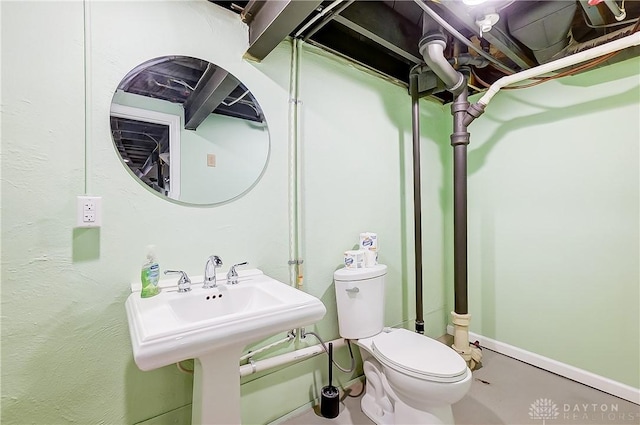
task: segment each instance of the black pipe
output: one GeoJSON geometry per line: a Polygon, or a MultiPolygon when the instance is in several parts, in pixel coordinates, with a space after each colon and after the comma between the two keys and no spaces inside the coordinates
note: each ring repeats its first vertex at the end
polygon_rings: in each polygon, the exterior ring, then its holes
{"type": "Polygon", "coordinates": [[[469,106],[465,76],[465,89],[455,97],[451,110],[453,117],[453,132],[451,136],[451,143],[453,147],[454,201],[454,291],[455,295],[454,306],[454,311],[459,314],[468,314],[467,281],[468,277],[467,260],[467,147],[470,137],[465,120],[469,106]]]}
{"type": "Polygon", "coordinates": [[[156,149],[152,154],[153,158],[153,162],[155,162],[156,166],[156,173],[157,183],[159,187],[163,189],[163,194],[167,194],[167,191],[165,189],[166,184],[165,184],[162,167],[162,163],[160,157],[159,149],[156,149]]]}
{"type": "Polygon", "coordinates": [[[415,70],[410,73],[410,91],[412,107],[413,160],[413,177],[414,199],[414,226],[415,248],[415,269],[416,291],[416,315],[415,328],[417,333],[424,334],[422,279],[422,238],[421,201],[420,156],[419,98],[418,87],[418,74],[415,70]]]}

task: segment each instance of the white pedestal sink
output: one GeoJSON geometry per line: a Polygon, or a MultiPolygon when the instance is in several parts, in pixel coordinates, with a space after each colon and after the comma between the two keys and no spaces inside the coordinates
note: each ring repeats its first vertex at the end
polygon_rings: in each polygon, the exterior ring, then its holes
{"type": "Polygon", "coordinates": [[[304,292],[264,275],[259,269],[240,271],[239,284],[229,285],[221,279],[216,288],[203,289],[201,283],[193,283],[191,292],[177,293],[176,281],[161,281],[162,293],[152,298],[141,298],[139,284],[132,285],[132,293],[125,302],[135,363],[142,370],[151,370],[189,359],[195,359],[192,424],[240,424],[240,391],[239,358],[245,346],[276,333],[315,323],[325,315],[326,309],[320,300],[304,292]]]}

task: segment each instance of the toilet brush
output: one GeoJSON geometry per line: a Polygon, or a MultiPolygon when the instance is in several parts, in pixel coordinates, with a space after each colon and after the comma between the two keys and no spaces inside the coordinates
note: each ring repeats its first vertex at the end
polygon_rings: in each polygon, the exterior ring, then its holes
{"type": "Polygon", "coordinates": [[[321,395],[320,412],[323,417],[328,418],[334,418],[338,416],[339,412],[339,390],[332,385],[333,352],[333,344],[329,343],[328,355],[329,359],[329,385],[322,388],[321,395]]]}

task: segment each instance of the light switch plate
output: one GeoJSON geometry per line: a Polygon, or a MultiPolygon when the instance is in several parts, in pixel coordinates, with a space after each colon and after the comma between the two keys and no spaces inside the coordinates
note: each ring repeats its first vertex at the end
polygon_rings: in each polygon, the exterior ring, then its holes
{"type": "Polygon", "coordinates": [[[102,224],[102,211],[101,204],[102,198],[97,196],[77,196],[77,204],[76,227],[82,227],[87,228],[100,227],[102,224]]]}
{"type": "Polygon", "coordinates": [[[207,154],[207,166],[210,167],[215,167],[216,165],[216,158],[215,154],[207,154]]]}

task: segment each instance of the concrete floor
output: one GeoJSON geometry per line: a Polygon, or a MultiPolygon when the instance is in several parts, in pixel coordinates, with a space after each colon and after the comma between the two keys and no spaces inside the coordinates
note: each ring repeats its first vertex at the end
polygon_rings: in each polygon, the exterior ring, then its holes
{"type": "MultiPolygon", "coordinates": [[[[457,424],[483,425],[488,424],[525,425],[554,425],[558,424],[593,425],[640,424],[640,406],[494,352],[484,349],[482,368],[474,372],[474,380],[469,394],[453,406],[453,412],[457,424]],[[551,408],[544,414],[535,414],[535,408],[541,403],[546,403],[551,408]]],[[[374,424],[360,410],[361,384],[356,384],[345,391],[351,396],[342,395],[342,402],[339,416],[334,419],[327,419],[320,416],[318,406],[281,423],[288,425],[308,425],[333,424],[337,425],[360,424],[374,424]]]]}

